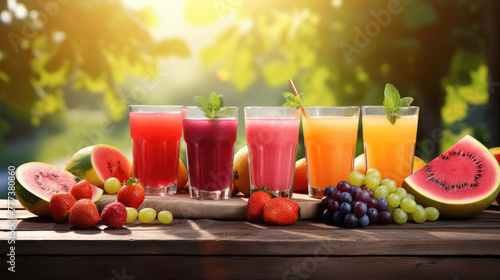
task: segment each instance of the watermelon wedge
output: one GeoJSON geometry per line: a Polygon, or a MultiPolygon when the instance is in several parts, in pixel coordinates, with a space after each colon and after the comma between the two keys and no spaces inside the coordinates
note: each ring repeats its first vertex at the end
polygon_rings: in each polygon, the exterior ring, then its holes
{"type": "Polygon", "coordinates": [[[442,154],[404,180],[403,186],[407,191],[415,196],[417,202],[425,207],[432,206],[438,209],[442,217],[455,218],[465,218],[470,217],[481,212],[491,204],[500,191],[500,166],[491,152],[483,145],[471,136],[467,135],[462,139],[442,154]]]}
{"type": "MultiPolygon", "coordinates": [[[[51,217],[49,206],[49,201],[53,194],[60,193],[69,193],[71,189],[76,183],[77,178],[69,172],[49,164],[38,162],[31,162],[23,164],[16,169],[16,182],[15,189],[16,197],[26,210],[41,217],[51,217]]],[[[92,185],[92,201],[97,202],[102,196],[103,190],[92,185]]]]}

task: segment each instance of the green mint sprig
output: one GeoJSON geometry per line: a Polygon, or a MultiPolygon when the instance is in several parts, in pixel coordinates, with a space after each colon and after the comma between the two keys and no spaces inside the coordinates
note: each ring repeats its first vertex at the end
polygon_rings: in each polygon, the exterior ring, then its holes
{"type": "Polygon", "coordinates": [[[383,103],[385,107],[384,109],[387,114],[388,120],[394,125],[396,121],[400,116],[395,115],[400,112],[400,107],[409,107],[411,103],[415,100],[411,97],[405,97],[401,99],[400,95],[397,89],[391,84],[387,82],[384,92],[384,99],[383,103]]]}
{"type": "Polygon", "coordinates": [[[221,118],[230,116],[233,111],[229,108],[222,109],[224,106],[224,100],[223,95],[218,95],[213,92],[210,96],[208,100],[205,98],[197,95],[194,99],[196,104],[205,114],[209,118],[221,118]]]}
{"type": "Polygon", "coordinates": [[[287,101],[281,106],[285,107],[289,107],[300,108],[302,103],[299,101],[303,99],[304,95],[302,92],[299,95],[299,97],[298,97],[292,93],[288,92],[286,92],[282,94],[286,99],[287,101]],[[300,97],[300,99],[298,98],[300,97]]]}

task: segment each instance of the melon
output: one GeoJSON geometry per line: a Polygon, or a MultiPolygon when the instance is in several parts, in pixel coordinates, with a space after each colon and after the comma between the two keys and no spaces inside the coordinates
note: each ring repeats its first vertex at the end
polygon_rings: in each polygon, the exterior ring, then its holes
{"type": "Polygon", "coordinates": [[[500,166],[491,152],[477,140],[467,135],[453,146],[419,170],[405,179],[402,186],[410,193],[414,195],[418,203],[425,207],[432,206],[439,210],[441,217],[450,218],[468,218],[483,211],[494,201],[500,190],[500,166]]]}
{"type": "MultiPolygon", "coordinates": [[[[500,163],[500,147],[494,147],[496,148],[491,148],[490,150],[495,157],[498,162],[500,163]]],[[[497,204],[499,204],[500,206],[500,194],[499,194],[496,199],[497,204]]]]}
{"type": "Polygon", "coordinates": [[[247,146],[243,146],[234,156],[233,165],[233,183],[237,190],[247,196],[251,194],[250,184],[249,165],[248,157],[249,155],[247,146]]]}
{"type": "MultiPolygon", "coordinates": [[[[16,170],[15,192],[18,200],[25,209],[34,214],[43,217],[51,217],[49,206],[49,201],[53,194],[60,193],[69,193],[72,187],[76,184],[78,179],[73,175],[65,170],[59,168],[49,164],[38,162],[31,162],[20,165],[16,170]]],[[[92,185],[92,201],[97,202],[103,194],[103,190],[92,185]]]]}
{"type": "Polygon", "coordinates": [[[117,148],[104,144],[100,144],[81,149],[70,159],[65,168],[69,172],[78,177],[85,180],[98,187],[103,188],[104,182],[109,178],[113,177],[118,179],[121,183],[125,183],[130,177],[131,164],[128,158],[117,148]]]}

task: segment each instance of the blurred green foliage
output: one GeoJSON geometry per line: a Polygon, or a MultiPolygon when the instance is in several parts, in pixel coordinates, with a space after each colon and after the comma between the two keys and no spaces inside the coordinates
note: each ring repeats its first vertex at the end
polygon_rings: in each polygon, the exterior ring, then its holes
{"type": "MultiPolygon", "coordinates": [[[[26,1],[17,0],[18,7],[7,7],[7,1],[1,1],[0,10],[12,15],[11,22],[1,22],[0,36],[5,39],[0,41],[0,124],[0,147],[4,136],[9,132],[12,123],[22,124],[28,122],[35,126],[50,120],[53,115],[65,116],[68,108],[67,92],[89,96],[78,100],[94,99],[88,95],[99,95],[110,119],[114,121],[121,121],[127,114],[127,97],[131,91],[121,87],[129,77],[154,77],[158,75],[157,61],[159,57],[174,56],[186,57],[190,53],[185,43],[177,38],[156,42],[148,30],[158,22],[158,18],[150,7],[137,11],[126,7],[119,1],[88,0],[84,1],[26,1]],[[25,15],[17,17],[18,8],[25,9],[25,15]]],[[[96,106],[89,102],[88,106],[96,106]]],[[[82,104],[72,104],[76,107],[82,104]]]]}
{"type": "MultiPolygon", "coordinates": [[[[404,96],[414,96],[417,104],[430,110],[421,111],[420,124],[425,137],[430,138],[439,129],[440,118],[443,130],[436,142],[441,141],[441,150],[446,149],[459,137],[466,132],[484,138],[488,136],[480,132],[484,121],[475,122],[488,100],[487,77],[481,36],[478,30],[481,2],[465,0],[363,1],[327,1],[319,0],[305,1],[269,0],[241,1],[212,1],[212,9],[199,10],[194,7],[197,0],[188,0],[186,6],[187,19],[194,25],[208,24],[234,16],[238,19],[219,35],[213,45],[207,47],[201,52],[202,64],[229,73],[228,81],[241,93],[261,82],[272,88],[283,88],[287,86],[287,80],[291,78],[305,95],[305,105],[382,105],[384,84],[388,82],[394,83],[404,96]]],[[[427,160],[438,151],[422,152],[427,160]]]]}
{"type": "MultiPolygon", "coordinates": [[[[225,95],[238,105],[281,105],[283,100],[279,93],[290,90],[287,80],[292,78],[299,90],[305,93],[305,105],[382,105],[384,84],[391,81],[404,96],[413,96],[421,107],[420,138],[431,138],[434,131],[439,130],[440,139],[434,139],[443,151],[467,132],[483,140],[489,136],[483,120],[484,107],[488,100],[487,86],[488,70],[485,65],[482,37],[479,26],[483,1],[467,0],[379,0],[375,1],[353,0],[313,0],[307,1],[271,0],[236,1],[230,0],[185,0],[184,18],[189,24],[200,28],[222,22],[215,33],[203,34],[213,37],[213,43],[201,49],[199,60],[206,70],[203,75],[192,75],[208,92],[230,92],[234,89],[245,94],[240,97],[225,95]],[[213,70],[220,81],[208,80],[213,70]],[[270,92],[277,92],[272,98],[270,92]]],[[[160,13],[148,7],[138,10],[129,9],[118,0],[56,1],[19,1],[27,10],[27,18],[12,17],[11,24],[0,22],[0,102],[0,145],[5,135],[14,136],[7,151],[2,150],[2,158],[14,158],[19,150],[28,151],[38,159],[46,159],[53,150],[62,149],[69,155],[85,144],[95,144],[96,139],[130,146],[125,108],[139,81],[162,75],[157,64],[161,57],[174,56],[185,57],[191,54],[182,37],[157,41],[150,35],[151,29],[158,24],[160,13]],[[111,119],[116,130],[99,137],[92,134],[107,119],[111,119]],[[37,138],[38,147],[15,139],[37,138]],[[84,108],[85,112],[73,112],[73,108],[84,108]],[[37,129],[46,125],[46,130],[37,129]]],[[[299,139],[298,156],[304,156],[303,139],[299,139]]],[[[429,160],[433,152],[420,151],[420,156],[429,160]]],[[[358,154],[362,151],[362,134],[358,133],[358,154]]],[[[244,137],[239,137],[236,148],[246,145],[244,137]]],[[[10,11],[5,1],[0,4],[0,11],[10,11]]],[[[191,98],[186,96],[186,105],[193,105],[191,98]]],[[[240,133],[244,126],[240,113],[240,133]]],[[[155,96],[157,103],[166,96],[155,96]]],[[[168,11],[162,11],[161,16],[168,17],[168,11]]],[[[34,160],[27,156],[18,161],[34,160]]]]}

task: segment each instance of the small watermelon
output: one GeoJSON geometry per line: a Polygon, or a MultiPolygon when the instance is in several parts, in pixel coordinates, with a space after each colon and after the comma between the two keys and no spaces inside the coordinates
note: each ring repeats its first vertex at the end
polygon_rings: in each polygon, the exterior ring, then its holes
{"type": "Polygon", "coordinates": [[[84,148],[77,152],[68,162],[65,169],[74,175],[89,182],[98,187],[103,188],[104,182],[109,178],[113,177],[117,178],[120,182],[125,183],[130,177],[131,164],[129,160],[121,151],[114,147],[100,143],[99,145],[91,146],[84,148]]]}
{"type": "MultiPolygon", "coordinates": [[[[32,162],[23,164],[16,169],[15,193],[18,200],[25,209],[34,214],[43,217],[51,217],[49,206],[49,201],[53,194],[60,193],[69,193],[71,189],[77,182],[77,178],[70,173],[64,170],[49,164],[38,162],[32,162]]],[[[102,195],[103,191],[92,185],[92,201],[97,202],[102,195]]]]}
{"type": "Polygon", "coordinates": [[[478,141],[472,137],[467,135],[445,152],[411,175],[404,180],[403,186],[407,191],[415,196],[417,202],[425,207],[432,206],[438,209],[442,217],[453,218],[468,218],[483,211],[495,200],[500,190],[500,167],[497,161],[490,151],[478,141]]]}

